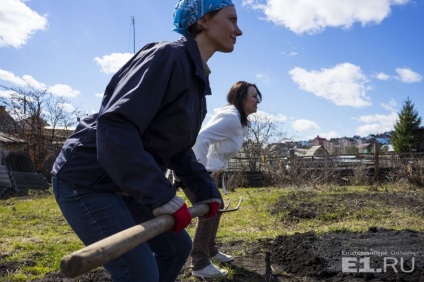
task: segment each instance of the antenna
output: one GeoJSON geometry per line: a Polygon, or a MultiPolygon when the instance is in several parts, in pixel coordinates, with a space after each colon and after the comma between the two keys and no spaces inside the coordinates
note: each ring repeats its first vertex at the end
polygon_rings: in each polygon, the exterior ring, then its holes
{"type": "Polygon", "coordinates": [[[133,33],[133,52],[135,55],[135,20],[133,15],[132,17],[133,33]]]}

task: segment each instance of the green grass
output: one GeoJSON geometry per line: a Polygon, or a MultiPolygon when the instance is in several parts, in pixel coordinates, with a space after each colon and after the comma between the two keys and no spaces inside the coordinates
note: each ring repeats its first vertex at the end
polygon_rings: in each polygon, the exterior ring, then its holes
{"type": "MultiPolygon", "coordinates": [[[[308,189],[280,188],[240,188],[224,196],[225,201],[233,200],[230,208],[236,205],[240,197],[244,199],[239,211],[223,214],[218,232],[218,241],[223,242],[239,241],[250,242],[260,239],[271,238],[281,235],[289,235],[299,232],[313,231],[319,234],[327,232],[347,230],[352,231],[365,231],[372,227],[378,227],[390,229],[424,231],[424,217],[422,207],[419,213],[416,208],[423,206],[424,192],[409,190],[405,188],[391,188],[383,187],[371,189],[367,187],[348,187],[344,186],[317,190],[308,189]]],[[[0,281],[30,281],[39,278],[52,271],[59,271],[59,264],[62,257],[83,247],[82,244],[65,221],[50,191],[0,200],[0,272],[7,266],[7,272],[1,277],[0,281]]],[[[194,232],[195,220],[188,228],[190,235],[194,232]]],[[[184,198],[183,192],[177,193],[184,198]]]]}
{"type": "Polygon", "coordinates": [[[0,200],[0,221],[2,224],[0,231],[0,265],[6,264],[12,266],[4,277],[0,277],[0,281],[26,281],[35,279],[43,276],[47,273],[58,269],[61,257],[83,246],[76,237],[71,229],[67,224],[60,212],[58,207],[51,193],[45,193],[35,195],[31,195],[23,197],[17,197],[4,200],[0,200]]]}
{"type": "Polygon", "coordinates": [[[382,191],[366,191],[352,186],[343,192],[335,191],[300,191],[292,189],[239,189],[234,193],[230,193],[227,197],[237,201],[237,196],[243,196],[245,200],[239,212],[225,214],[222,218],[218,235],[221,240],[231,241],[237,239],[251,241],[261,238],[270,238],[280,235],[290,235],[295,233],[313,231],[319,234],[326,232],[345,230],[360,232],[368,230],[371,226],[400,230],[405,229],[423,231],[424,216],[413,209],[421,203],[414,205],[407,196],[412,193],[417,195],[412,195],[413,198],[424,197],[422,192],[403,191],[398,193],[382,191]]]}

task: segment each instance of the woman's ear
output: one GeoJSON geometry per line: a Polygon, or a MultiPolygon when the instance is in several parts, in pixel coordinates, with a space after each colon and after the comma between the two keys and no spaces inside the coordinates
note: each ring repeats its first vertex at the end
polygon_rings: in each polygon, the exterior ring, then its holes
{"type": "Polygon", "coordinates": [[[206,30],[207,28],[207,21],[205,16],[203,16],[203,17],[196,21],[196,23],[202,30],[206,30]]]}

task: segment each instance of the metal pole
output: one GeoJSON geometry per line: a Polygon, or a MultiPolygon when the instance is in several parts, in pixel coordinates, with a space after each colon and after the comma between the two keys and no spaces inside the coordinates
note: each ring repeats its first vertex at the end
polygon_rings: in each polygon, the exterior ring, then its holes
{"type": "Polygon", "coordinates": [[[135,20],[133,15],[132,19],[133,31],[133,52],[135,55],[135,20]]]}

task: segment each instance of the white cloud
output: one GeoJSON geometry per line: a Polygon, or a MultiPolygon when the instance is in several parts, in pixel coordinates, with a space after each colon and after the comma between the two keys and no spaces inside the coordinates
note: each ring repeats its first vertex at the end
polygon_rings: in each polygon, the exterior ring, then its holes
{"type": "Polygon", "coordinates": [[[298,55],[298,52],[293,51],[289,52],[287,52],[284,51],[280,53],[287,57],[294,57],[298,55]]]}
{"type": "Polygon", "coordinates": [[[32,76],[28,75],[23,75],[22,78],[17,76],[13,73],[12,72],[0,69],[0,80],[3,81],[8,82],[19,87],[25,87],[29,86],[39,90],[47,88],[46,87],[46,85],[35,80],[32,76]]]}
{"type": "Polygon", "coordinates": [[[20,86],[25,86],[26,84],[26,82],[21,78],[17,76],[11,72],[4,70],[0,69],[0,80],[12,83],[13,84],[20,86]]]}
{"type": "Polygon", "coordinates": [[[259,73],[255,75],[257,76],[256,77],[262,82],[265,83],[269,83],[271,80],[269,76],[265,74],[259,73]]]}
{"type": "Polygon", "coordinates": [[[349,28],[356,22],[361,23],[363,27],[368,24],[378,24],[391,14],[391,6],[407,4],[411,0],[375,0],[371,1],[367,0],[322,0],[318,1],[304,0],[266,0],[261,2],[253,0],[243,0],[243,5],[248,6],[254,9],[260,10],[265,14],[266,20],[270,21],[277,25],[283,26],[292,31],[298,34],[307,33],[316,33],[322,31],[328,27],[336,27],[349,28]]]}
{"type": "Polygon", "coordinates": [[[78,96],[79,94],[80,96],[80,91],[72,89],[70,86],[63,84],[57,84],[48,88],[47,90],[54,95],[60,96],[69,97],[73,98],[78,96]]]}
{"type": "Polygon", "coordinates": [[[64,84],[57,84],[49,87],[43,83],[38,81],[29,75],[23,75],[22,78],[17,76],[13,73],[5,70],[0,69],[0,81],[3,81],[11,83],[13,89],[13,86],[24,88],[26,87],[30,87],[34,89],[42,91],[46,90],[54,95],[61,96],[69,97],[73,98],[80,95],[80,91],[73,89],[69,86],[64,84]]]}
{"type": "Polygon", "coordinates": [[[295,120],[292,124],[292,128],[296,131],[298,132],[307,131],[316,131],[320,130],[320,127],[315,122],[305,119],[297,119],[299,120],[295,120]]]}
{"type": "Polygon", "coordinates": [[[390,79],[390,75],[388,75],[384,73],[378,73],[377,75],[376,73],[376,78],[380,80],[386,81],[390,79]]]}
{"type": "Polygon", "coordinates": [[[8,90],[0,90],[0,97],[6,98],[8,98],[6,99],[11,98],[11,96],[14,92],[15,94],[15,92],[8,90]]]}
{"type": "Polygon", "coordinates": [[[395,112],[392,112],[388,115],[377,114],[373,115],[368,115],[360,116],[357,120],[363,123],[369,124],[372,123],[378,123],[382,125],[387,125],[392,126],[396,120],[398,116],[395,112]]]}
{"type": "Polygon", "coordinates": [[[95,93],[95,96],[101,98],[103,97],[104,93],[95,93]]]}
{"type": "Polygon", "coordinates": [[[395,123],[399,115],[395,112],[391,112],[391,113],[387,115],[383,115],[379,114],[371,115],[360,116],[357,120],[365,125],[360,126],[356,129],[356,133],[361,136],[366,136],[370,134],[383,133],[383,132],[392,131],[395,123]]]}
{"type": "Polygon", "coordinates": [[[359,126],[356,130],[356,134],[363,137],[367,136],[371,134],[382,133],[390,130],[385,130],[381,128],[380,124],[376,123],[373,124],[368,124],[361,126],[359,126]]]}
{"type": "Polygon", "coordinates": [[[334,131],[330,131],[326,133],[320,133],[319,136],[327,139],[328,140],[332,138],[340,138],[341,136],[340,134],[334,131]]]}
{"type": "Polygon", "coordinates": [[[101,70],[101,72],[108,74],[114,73],[118,71],[133,55],[132,53],[111,53],[113,54],[102,56],[104,57],[95,57],[95,62],[100,66],[101,70]]]}
{"type": "Polygon", "coordinates": [[[252,119],[259,122],[261,121],[266,122],[281,123],[286,121],[287,119],[287,117],[283,115],[279,114],[272,114],[262,111],[257,111],[257,112],[250,116],[249,115],[249,119],[252,119]]]}
{"type": "Polygon", "coordinates": [[[57,106],[62,107],[60,108],[64,109],[64,111],[68,112],[72,112],[76,109],[75,108],[72,104],[66,103],[62,103],[57,106]]]}
{"type": "Polygon", "coordinates": [[[370,99],[365,93],[372,88],[367,86],[368,80],[359,67],[349,63],[338,64],[333,69],[322,69],[319,71],[308,71],[299,67],[292,68],[289,73],[293,81],[298,85],[301,90],[309,92],[315,95],[315,96],[324,98],[339,106],[347,106],[359,108],[369,106],[371,105],[370,99]]]}
{"type": "Polygon", "coordinates": [[[41,16],[23,3],[26,1],[18,0],[1,0],[0,23],[0,47],[11,46],[15,48],[19,48],[26,44],[29,39],[39,30],[45,30],[48,24],[46,16],[41,16]]]}
{"type": "Polygon", "coordinates": [[[422,76],[408,68],[396,68],[396,72],[397,72],[398,76],[397,78],[401,81],[405,83],[414,83],[419,82],[422,80],[422,76]]]}
{"type": "Polygon", "coordinates": [[[25,83],[26,83],[25,86],[27,86],[27,85],[36,89],[42,90],[47,88],[45,84],[38,81],[31,76],[29,75],[24,75],[22,78],[25,83]]]}
{"type": "Polygon", "coordinates": [[[385,109],[391,112],[395,112],[396,110],[397,102],[393,99],[391,99],[387,104],[385,103],[381,103],[381,106],[385,109]]]}

